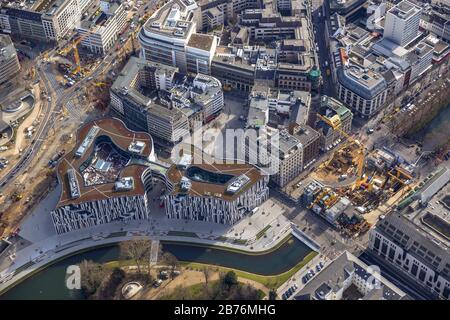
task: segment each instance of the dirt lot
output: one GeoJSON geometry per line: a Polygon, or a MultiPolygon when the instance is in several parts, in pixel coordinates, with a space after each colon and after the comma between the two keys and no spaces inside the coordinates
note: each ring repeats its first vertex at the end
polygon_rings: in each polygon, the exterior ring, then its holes
{"type": "MultiPolygon", "coordinates": [[[[30,169],[14,179],[15,181],[2,191],[3,195],[0,199],[0,236],[8,235],[10,231],[15,229],[20,222],[45,195],[56,186],[56,179],[55,170],[47,165],[49,161],[58,151],[64,149],[67,151],[74,147],[75,139],[75,133],[79,125],[69,117],[62,114],[57,118],[55,127],[50,131],[46,141],[42,146],[29,167],[30,169]],[[23,195],[22,199],[15,202],[11,196],[16,192],[23,195]]],[[[90,111],[89,117],[96,117],[96,111],[90,111]]]]}
{"type": "MultiPolygon", "coordinates": [[[[139,300],[153,300],[170,293],[174,289],[178,286],[182,286],[187,287],[200,283],[204,283],[205,279],[203,273],[200,271],[198,271],[183,269],[181,275],[172,280],[168,280],[164,281],[162,285],[158,288],[154,288],[144,289],[141,293],[137,295],[134,299],[139,300]]],[[[242,283],[249,284],[256,288],[262,291],[268,296],[269,291],[266,287],[261,284],[254,281],[238,277],[238,281],[242,283]]],[[[210,278],[210,281],[214,281],[219,279],[219,272],[213,272],[210,278]]]]}

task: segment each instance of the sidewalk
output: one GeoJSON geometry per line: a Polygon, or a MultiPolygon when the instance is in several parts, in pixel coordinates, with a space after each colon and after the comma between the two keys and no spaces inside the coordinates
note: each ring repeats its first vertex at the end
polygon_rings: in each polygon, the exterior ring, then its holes
{"type": "Polygon", "coordinates": [[[84,249],[139,238],[149,238],[153,240],[166,240],[220,246],[226,248],[252,252],[262,252],[273,248],[282,240],[291,233],[290,223],[283,213],[283,209],[276,204],[269,200],[260,207],[255,214],[242,220],[234,226],[229,226],[197,221],[167,219],[164,215],[156,215],[150,220],[111,223],[59,235],[54,232],[48,212],[48,204],[54,201],[54,190],[28,218],[24,223],[24,228],[21,237],[31,243],[15,252],[6,252],[2,257],[0,275],[0,293],[15,282],[44,266],[54,260],[84,249]],[[33,226],[37,226],[40,230],[36,230],[33,226]]]}

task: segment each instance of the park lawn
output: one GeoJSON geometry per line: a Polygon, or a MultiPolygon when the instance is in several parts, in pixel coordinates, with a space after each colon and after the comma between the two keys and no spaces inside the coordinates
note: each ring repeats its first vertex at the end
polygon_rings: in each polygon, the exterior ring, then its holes
{"type": "MultiPolygon", "coordinates": [[[[261,275],[248,272],[236,269],[230,268],[214,265],[208,265],[212,268],[219,271],[226,272],[231,270],[235,272],[237,276],[258,282],[270,289],[276,289],[285,282],[316,256],[318,252],[312,251],[305,258],[292,268],[285,272],[278,275],[268,276],[261,275]]],[[[135,264],[133,260],[123,260],[119,261],[112,261],[105,264],[105,267],[112,269],[116,267],[120,267],[131,266],[135,264]]],[[[208,264],[205,264],[194,262],[190,262],[180,261],[181,265],[187,268],[200,270],[208,264]]]]}
{"type": "Polygon", "coordinates": [[[256,240],[258,240],[265,235],[267,230],[272,227],[270,226],[272,225],[268,225],[256,234],[256,240]]]}
{"type": "MultiPolygon", "coordinates": [[[[186,288],[189,292],[189,296],[194,300],[196,300],[204,297],[205,286],[206,285],[202,282],[186,287],[186,288]]],[[[172,300],[177,298],[177,297],[175,293],[170,293],[172,294],[164,295],[157,299],[161,300],[172,300]]],[[[209,286],[214,290],[219,284],[219,280],[213,280],[215,281],[210,281],[209,286]]],[[[266,295],[262,290],[258,289],[257,292],[258,290],[259,299],[262,300],[266,295]]]]}
{"type": "MultiPolygon", "coordinates": [[[[281,274],[272,276],[266,276],[243,271],[241,270],[218,266],[214,265],[209,265],[214,269],[221,271],[226,272],[231,270],[235,272],[237,276],[258,282],[270,289],[275,289],[285,282],[317,255],[318,252],[312,251],[300,262],[291,269],[281,274]]],[[[192,269],[196,269],[201,270],[206,264],[199,263],[195,262],[180,262],[184,267],[188,267],[192,269]]]]}

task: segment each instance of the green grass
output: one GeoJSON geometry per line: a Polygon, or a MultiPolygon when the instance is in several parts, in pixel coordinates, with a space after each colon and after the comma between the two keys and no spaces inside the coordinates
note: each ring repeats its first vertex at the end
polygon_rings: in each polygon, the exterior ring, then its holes
{"type": "Polygon", "coordinates": [[[256,240],[258,240],[266,234],[267,230],[271,228],[271,225],[268,225],[256,234],[256,240]]]}
{"type": "MultiPolygon", "coordinates": [[[[205,284],[202,282],[186,287],[189,293],[189,295],[192,299],[193,300],[204,298],[205,284]]],[[[163,300],[173,300],[179,297],[173,292],[166,295],[162,296],[158,299],[163,300]]],[[[219,280],[213,280],[215,281],[210,281],[209,285],[212,290],[214,290],[219,284],[219,280]]],[[[262,290],[258,289],[257,292],[260,300],[262,300],[266,295],[262,290]]]]}
{"type": "MultiPolygon", "coordinates": [[[[283,273],[276,275],[270,276],[266,276],[262,275],[231,268],[214,265],[211,265],[195,262],[180,261],[180,264],[185,267],[195,270],[202,270],[206,266],[210,266],[212,269],[223,272],[234,271],[237,275],[239,277],[245,278],[262,284],[270,289],[275,289],[285,282],[316,256],[318,252],[312,251],[301,261],[289,270],[283,273]]],[[[112,261],[103,265],[108,268],[123,267],[127,266],[134,265],[134,261],[130,260],[121,260],[119,261],[112,261]]]]}
{"type": "MultiPolygon", "coordinates": [[[[235,272],[237,276],[258,282],[270,289],[275,289],[285,282],[316,256],[317,252],[312,251],[304,259],[292,268],[285,272],[278,275],[268,276],[261,275],[230,268],[213,265],[210,265],[213,269],[224,272],[230,271],[231,270],[235,272]]],[[[196,269],[201,270],[206,264],[199,263],[195,262],[180,262],[182,266],[188,267],[192,269],[196,269]]]]}
{"type": "Polygon", "coordinates": [[[218,241],[223,241],[224,242],[228,240],[228,238],[224,236],[220,236],[214,239],[218,241]]]}
{"type": "Polygon", "coordinates": [[[170,236],[187,237],[199,238],[197,234],[193,232],[175,231],[169,231],[167,235],[170,236]]]}

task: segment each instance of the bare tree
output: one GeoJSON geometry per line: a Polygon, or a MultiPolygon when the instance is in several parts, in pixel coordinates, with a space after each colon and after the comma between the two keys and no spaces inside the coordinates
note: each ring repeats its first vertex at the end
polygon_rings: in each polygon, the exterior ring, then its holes
{"type": "Polygon", "coordinates": [[[108,273],[101,264],[95,263],[92,261],[83,260],[80,265],[81,279],[81,286],[84,294],[88,297],[93,296],[101,285],[103,281],[106,277],[108,273]]]}
{"type": "Polygon", "coordinates": [[[132,259],[136,265],[139,274],[142,274],[142,270],[143,266],[147,265],[150,259],[151,245],[151,240],[142,239],[144,240],[133,240],[122,242],[120,244],[120,252],[122,257],[126,259],[132,259]]]}
{"type": "Polygon", "coordinates": [[[178,259],[172,254],[169,252],[165,252],[162,256],[162,261],[170,267],[171,272],[171,276],[173,279],[173,274],[179,263],[178,259]]]}
{"type": "Polygon", "coordinates": [[[202,268],[202,272],[204,276],[205,280],[205,292],[208,298],[210,298],[209,281],[213,273],[213,271],[209,266],[205,266],[202,268]]]}

